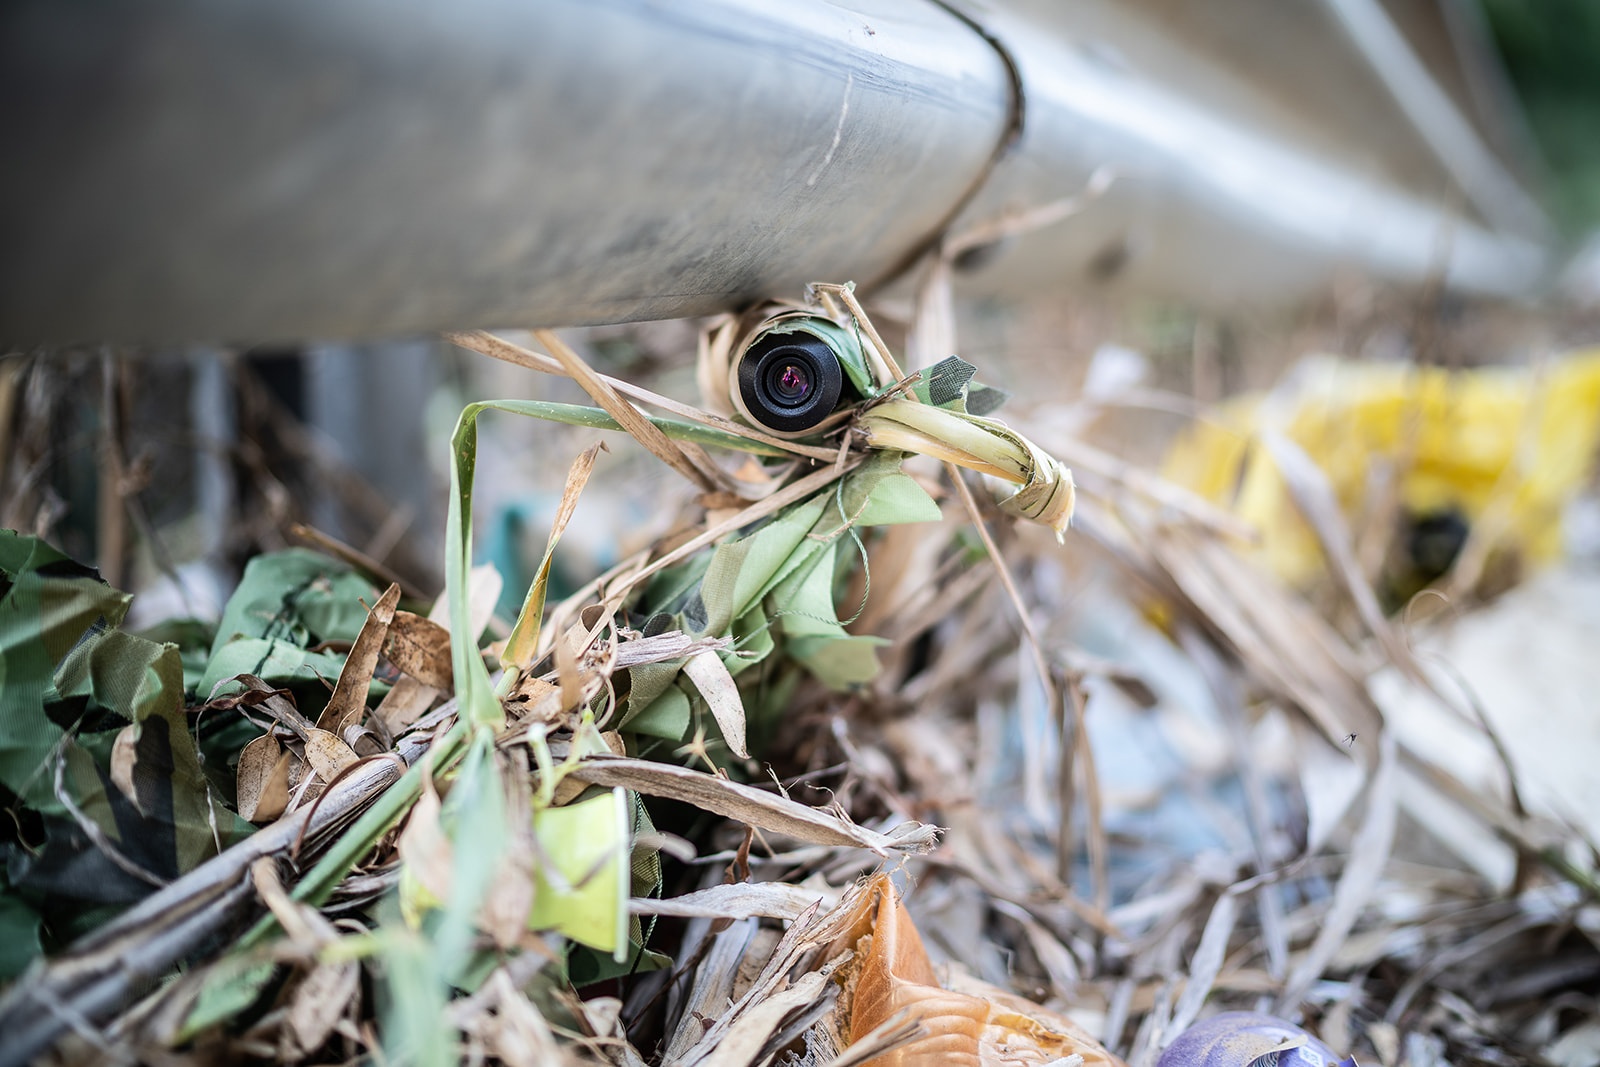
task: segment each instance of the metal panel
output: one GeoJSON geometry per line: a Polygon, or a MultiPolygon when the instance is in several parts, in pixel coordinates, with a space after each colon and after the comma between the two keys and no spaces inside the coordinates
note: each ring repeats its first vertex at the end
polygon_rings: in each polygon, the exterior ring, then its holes
{"type": "MultiPolygon", "coordinates": [[[[1313,294],[1342,272],[1361,272],[1388,282],[1417,283],[1435,278],[1465,293],[1520,297],[1542,285],[1549,264],[1536,218],[1526,231],[1498,231],[1454,209],[1461,198],[1448,171],[1437,170],[1432,198],[1407,188],[1387,171],[1385,154],[1352,158],[1336,142],[1300,133],[1292,120],[1276,119],[1240,85],[1224,86],[1195,52],[1181,73],[1152,66],[1164,53],[1128,11],[1098,11],[1101,0],[1087,1],[1051,16],[1052,33],[1028,32],[1039,24],[1002,10],[991,13],[989,25],[1013,50],[1027,90],[1027,133],[956,227],[976,226],[1081,190],[1096,167],[1110,167],[1118,178],[1101,200],[1077,217],[1003,245],[965,280],[969,292],[1006,293],[1035,288],[1040,277],[1094,288],[1171,294],[1213,305],[1273,303],[1313,294]],[[1065,31],[1078,14],[1094,32],[1082,37],[1065,31]],[[1111,46],[1118,41],[1136,45],[1129,54],[1111,46]]],[[[1321,40],[1300,44],[1309,70],[1347,65],[1352,58],[1321,40]]],[[[1388,128],[1406,117],[1399,112],[1382,117],[1388,128]]],[[[1025,0],[1021,8],[1048,6],[1044,0],[1025,0]]],[[[1379,86],[1371,106],[1379,108],[1385,91],[1379,86]]]]}
{"type": "Polygon", "coordinates": [[[1215,17],[1276,28],[1269,62],[1182,31],[1195,17],[1159,0],[1011,0],[958,17],[936,0],[456,0],[290,0],[242,5],[199,0],[19,0],[0,8],[0,136],[9,153],[0,184],[0,336],[12,341],[353,339],[461,327],[583,324],[704,313],[822,279],[883,280],[961,212],[964,226],[1071,195],[1102,165],[1119,180],[1087,214],[1009,243],[964,283],[971,292],[1017,294],[1102,283],[1211,303],[1290,301],[1311,295],[1346,268],[1407,284],[1438,277],[1464,292],[1522,296],[1540,284],[1546,262],[1536,223],[1502,231],[1470,207],[1496,207],[1497,164],[1460,128],[1432,138],[1416,124],[1453,106],[1441,92],[1408,111],[1401,82],[1429,76],[1391,33],[1376,56],[1330,12],[1375,9],[1371,1],[1282,6],[1281,0],[1218,0],[1215,17]],[[1326,109],[1284,84],[1299,69],[1310,86],[1351,85],[1351,100],[1326,109]],[[1021,139],[991,175],[987,167],[1016,117],[1015,71],[1027,109],[1021,139]],[[1488,184],[1451,172],[1453,160],[1496,172],[1488,184]]]}
{"type": "Polygon", "coordinates": [[[714,311],[740,299],[796,290],[811,278],[880,272],[935,231],[978,179],[1007,126],[1009,83],[998,55],[951,14],[930,3],[724,0],[666,3],[620,0],[341,0],[235,4],[198,0],[35,0],[4,5],[0,25],[0,135],[9,163],[0,170],[0,334],[13,340],[357,337],[456,327],[588,322],[714,311]]]}

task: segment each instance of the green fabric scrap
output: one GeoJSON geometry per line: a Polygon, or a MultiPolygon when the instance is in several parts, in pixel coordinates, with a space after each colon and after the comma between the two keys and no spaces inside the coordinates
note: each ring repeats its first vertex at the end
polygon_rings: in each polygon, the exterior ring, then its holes
{"type": "MultiPolygon", "coordinates": [[[[243,637],[221,646],[211,658],[199,680],[197,694],[202,700],[238,690],[238,685],[217,687],[241,674],[254,675],[275,686],[285,688],[306,686],[313,695],[319,690],[324,703],[332,685],[336,683],[344,664],[343,656],[330,653],[311,652],[300,646],[284,639],[243,637]]],[[[314,719],[314,707],[301,707],[303,713],[314,719]]]]}
{"type": "Polygon", "coordinates": [[[1005,391],[980,384],[974,380],[975,368],[959,356],[950,355],[927,370],[911,390],[924,403],[980,416],[987,415],[1002,406],[1009,396],[1005,391]]]}
{"type": "Polygon", "coordinates": [[[885,639],[866,635],[851,635],[843,638],[806,637],[793,640],[789,647],[790,655],[805,666],[819,681],[833,689],[841,690],[870,682],[877,675],[880,665],[876,657],[875,649],[888,643],[885,639]]]}
{"type": "Polygon", "coordinates": [[[826,494],[820,494],[788,509],[750,536],[717,545],[701,584],[700,595],[707,612],[704,632],[715,634],[726,633],[733,620],[742,615],[768,592],[794,564],[795,553],[809,548],[808,537],[827,505],[826,494]]]}
{"type": "Polygon", "coordinates": [[[765,613],[758,606],[735,621],[730,631],[734,641],[734,654],[723,657],[730,673],[736,677],[743,671],[764,661],[777,647],[765,613]]]}
{"type": "Polygon", "coordinates": [[[379,592],[368,582],[339,561],[308,550],[292,549],[258,556],[248,563],[239,586],[227,603],[212,648],[213,658],[229,643],[240,638],[278,639],[303,648],[327,641],[354,641],[365,621],[368,605],[374,602],[379,592]]]}
{"type": "MultiPolygon", "coordinates": [[[[658,738],[675,743],[682,742],[688,734],[691,723],[691,708],[689,699],[681,689],[671,684],[648,704],[642,704],[638,712],[630,714],[622,720],[621,727],[638,735],[658,738]]],[[[630,696],[630,704],[635,700],[630,696]]]]}
{"type": "Polygon", "coordinates": [[[185,692],[189,694],[198,694],[216,635],[215,625],[202,620],[180,618],[166,620],[147,630],[140,632],[138,636],[158,644],[174,644],[178,647],[183,667],[185,692]]]}
{"type": "Polygon", "coordinates": [[[808,568],[791,572],[773,591],[770,602],[774,606],[781,605],[773,614],[785,634],[791,637],[809,636],[842,637],[847,635],[837,618],[833,594],[835,567],[837,556],[837,542],[831,542],[814,556],[808,568]]]}
{"type": "MultiPolygon", "coordinates": [[[[807,638],[797,659],[826,684],[841,688],[865,682],[876,674],[875,639],[849,634],[839,620],[834,591],[847,558],[838,547],[855,527],[939,520],[940,507],[915,480],[901,472],[902,455],[886,452],[872,455],[836,487],[791,506],[744,536],[717,545],[706,563],[688,564],[659,578],[646,591],[643,601],[657,611],[674,610],[680,627],[697,634],[733,637],[735,646],[721,656],[735,677],[767,659],[776,649],[774,628],[788,640],[807,638]]],[[[626,729],[669,740],[681,740],[693,720],[691,699],[667,687],[682,665],[674,662],[632,669],[621,725],[626,729]]]]}
{"type": "Polygon", "coordinates": [[[873,480],[869,487],[858,482],[847,482],[844,493],[844,507],[857,526],[877,526],[939,521],[942,515],[938,505],[921,485],[905,473],[895,470],[869,472],[873,480]]]}
{"type": "Polygon", "coordinates": [[[0,982],[8,981],[20,975],[32,961],[42,953],[41,930],[41,919],[38,913],[11,893],[4,877],[4,872],[0,870],[0,982]]]}
{"type": "Polygon", "coordinates": [[[151,892],[153,880],[175,879],[252,829],[221,805],[208,786],[184,709],[183,667],[177,646],[152,642],[118,630],[130,598],[37,539],[0,531],[0,765],[0,784],[20,801],[16,811],[24,839],[2,845],[8,891],[0,895],[42,915],[57,936],[100,906],[121,907],[151,892]],[[126,729],[127,741],[124,787],[112,783],[112,750],[126,729]],[[89,835],[80,818],[121,855],[116,862],[89,835]],[[147,874],[142,880],[124,869],[130,863],[147,874]]]}

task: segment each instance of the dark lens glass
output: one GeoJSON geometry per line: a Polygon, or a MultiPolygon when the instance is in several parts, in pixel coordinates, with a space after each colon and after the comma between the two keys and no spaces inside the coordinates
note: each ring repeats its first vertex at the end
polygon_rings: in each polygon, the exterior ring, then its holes
{"type": "Polygon", "coordinates": [[[845,373],[838,357],[823,339],[802,329],[789,333],[768,333],[757,338],[739,357],[736,373],[736,388],[742,411],[759,427],[780,433],[798,434],[818,425],[837,408],[844,386],[845,373]]]}
{"type": "Polygon", "coordinates": [[[774,362],[768,372],[768,386],[775,401],[787,405],[803,404],[812,391],[813,381],[811,368],[802,362],[790,358],[774,362]]]}

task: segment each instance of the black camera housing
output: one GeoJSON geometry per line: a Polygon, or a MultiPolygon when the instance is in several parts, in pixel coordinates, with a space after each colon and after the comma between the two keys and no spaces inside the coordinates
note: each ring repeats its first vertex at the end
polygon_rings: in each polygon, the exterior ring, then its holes
{"type": "Polygon", "coordinates": [[[801,330],[785,333],[769,332],[758,338],[740,357],[736,372],[741,410],[757,425],[780,434],[800,434],[818,425],[836,409],[848,385],[838,357],[824,340],[801,330]]]}

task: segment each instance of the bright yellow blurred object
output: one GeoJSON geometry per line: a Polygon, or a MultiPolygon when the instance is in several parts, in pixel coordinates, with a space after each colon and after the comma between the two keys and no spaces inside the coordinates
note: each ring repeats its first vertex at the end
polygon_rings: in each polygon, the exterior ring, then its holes
{"type": "Polygon", "coordinates": [[[1271,430],[1297,443],[1325,474],[1347,520],[1357,533],[1376,520],[1393,524],[1391,539],[1426,527],[1417,523],[1446,521],[1489,541],[1485,547],[1521,566],[1546,562],[1562,552],[1562,512],[1590,473],[1600,437],[1600,349],[1529,368],[1487,368],[1456,372],[1405,365],[1356,363],[1323,357],[1303,365],[1285,389],[1230,401],[1180,437],[1167,454],[1165,476],[1232,510],[1259,530],[1265,563],[1290,584],[1305,589],[1326,571],[1323,554],[1259,436],[1271,430]]]}

